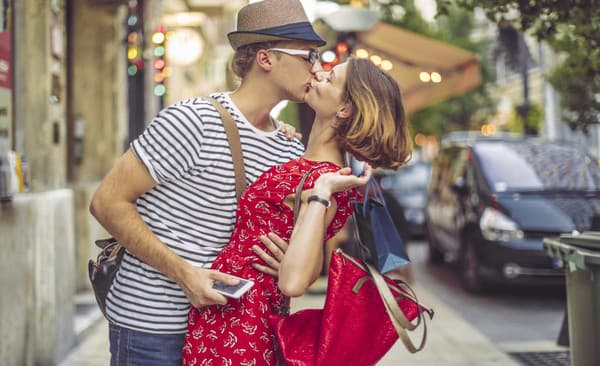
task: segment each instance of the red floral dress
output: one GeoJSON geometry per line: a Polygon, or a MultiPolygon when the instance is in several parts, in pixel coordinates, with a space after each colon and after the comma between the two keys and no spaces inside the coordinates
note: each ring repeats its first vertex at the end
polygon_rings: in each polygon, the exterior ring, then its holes
{"type": "MultiPolygon", "coordinates": [[[[276,166],[266,171],[243,194],[238,204],[236,224],[229,243],[217,258],[211,268],[240,277],[254,280],[255,285],[239,299],[228,299],[228,304],[221,306],[216,305],[199,309],[192,307],[188,316],[188,329],[183,350],[183,364],[201,366],[243,366],[276,365],[278,357],[274,336],[268,324],[269,315],[285,313],[286,298],[278,289],[276,279],[254,269],[251,264],[264,262],[251,251],[252,245],[265,246],[257,239],[261,235],[273,232],[288,242],[293,229],[293,211],[283,203],[285,198],[294,193],[304,173],[315,166],[304,183],[304,189],[311,189],[318,177],[325,173],[334,172],[340,169],[337,165],[327,162],[314,162],[299,157],[285,164],[276,166]]],[[[351,201],[354,197],[350,190],[334,194],[338,209],[333,221],[327,229],[324,241],[330,238],[341,229],[351,213],[351,201]]]]}

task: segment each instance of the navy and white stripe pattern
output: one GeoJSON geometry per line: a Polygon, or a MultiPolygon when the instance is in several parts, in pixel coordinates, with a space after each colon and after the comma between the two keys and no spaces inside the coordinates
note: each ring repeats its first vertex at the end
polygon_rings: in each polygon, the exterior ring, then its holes
{"type": "MultiPolygon", "coordinates": [[[[157,236],[176,253],[197,267],[209,267],[229,239],[234,226],[236,208],[235,177],[231,155],[226,136],[219,114],[210,103],[198,98],[182,101],[161,111],[143,133],[131,145],[132,150],[148,169],[158,185],[140,197],[137,202],[137,208],[142,218],[157,236]]],[[[185,333],[189,303],[184,293],[176,283],[136,258],[133,254],[126,251],[123,262],[109,293],[107,301],[107,314],[111,322],[127,328],[154,333],[185,333]]],[[[213,94],[233,116],[239,130],[248,185],[254,181],[266,170],[272,166],[284,163],[301,155],[305,147],[297,140],[290,141],[279,131],[268,132],[260,131],[249,123],[225,93],[213,94]]]]}

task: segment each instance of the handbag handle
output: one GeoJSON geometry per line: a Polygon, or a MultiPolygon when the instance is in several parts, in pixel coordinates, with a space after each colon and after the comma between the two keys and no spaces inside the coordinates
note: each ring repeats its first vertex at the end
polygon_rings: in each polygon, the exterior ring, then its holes
{"type": "Polygon", "coordinates": [[[423,349],[426,342],[427,334],[427,328],[426,319],[420,310],[421,307],[429,316],[431,320],[435,314],[433,310],[419,303],[415,293],[409,285],[401,281],[395,280],[401,282],[412,294],[407,294],[405,290],[397,285],[389,284],[377,270],[372,265],[360,261],[344,253],[340,248],[335,251],[339,253],[346,259],[368,274],[356,283],[352,292],[357,293],[366,280],[372,279],[379,295],[382,300],[392,324],[400,338],[409,352],[415,353],[423,349]],[[416,303],[418,308],[417,317],[417,322],[414,324],[408,320],[398,305],[396,299],[392,294],[390,289],[394,290],[403,296],[416,303]],[[415,346],[407,334],[406,330],[413,330],[417,328],[423,321],[423,337],[418,347],[415,346]]]}
{"type": "MultiPolygon", "coordinates": [[[[425,345],[427,337],[427,327],[426,320],[419,308],[421,305],[415,300],[418,308],[417,313],[418,318],[416,324],[410,323],[398,305],[387,284],[379,272],[371,265],[367,263],[366,265],[369,273],[373,279],[374,283],[381,298],[385,306],[390,319],[398,335],[409,352],[415,353],[423,349],[425,345]],[[418,347],[416,347],[405,330],[413,330],[420,325],[421,321],[423,322],[423,335],[420,343],[418,347]]],[[[416,300],[416,296],[410,287],[409,288],[416,300]]],[[[428,314],[432,317],[433,312],[429,311],[428,314]]]]}
{"type": "MultiPolygon", "coordinates": [[[[372,254],[368,247],[363,243],[360,237],[359,232],[356,209],[354,209],[351,214],[353,223],[353,231],[356,245],[357,253],[358,258],[362,261],[366,262],[367,259],[372,257],[372,254]]],[[[344,155],[345,165],[351,167],[352,165],[351,161],[352,157],[347,151],[344,155]]],[[[365,212],[368,194],[368,192],[365,187],[365,193],[363,197],[363,201],[362,206],[363,208],[363,212],[365,212]]],[[[358,188],[354,187],[355,197],[360,197],[358,188]]]]}
{"type": "Polygon", "coordinates": [[[363,215],[366,216],[368,203],[370,202],[368,198],[369,198],[369,194],[372,189],[374,195],[384,207],[387,209],[387,206],[380,187],[374,177],[371,177],[367,183],[365,188],[365,192],[363,202],[363,215]]]}
{"type": "Polygon", "coordinates": [[[296,189],[294,205],[293,214],[294,212],[294,221],[292,222],[296,223],[298,217],[301,204],[303,186],[306,180],[310,174],[315,168],[318,165],[313,165],[310,169],[305,172],[298,185],[296,189]]]}
{"type": "MultiPolygon", "coordinates": [[[[423,308],[432,319],[434,315],[433,310],[419,303],[415,293],[406,283],[401,283],[410,290],[411,294],[406,294],[402,288],[387,283],[381,274],[371,265],[367,263],[361,263],[353,258],[345,254],[341,249],[335,250],[340,253],[346,259],[366,272],[373,281],[377,291],[386,309],[386,311],[399,337],[409,352],[415,353],[423,349],[427,338],[427,328],[426,319],[419,308],[423,308]],[[407,298],[416,303],[418,308],[417,315],[417,322],[414,324],[408,320],[398,305],[396,299],[391,292],[390,288],[392,288],[402,296],[407,298]],[[423,336],[418,347],[416,347],[406,332],[407,329],[411,331],[417,328],[423,321],[423,336]]],[[[364,282],[359,280],[353,289],[356,294],[364,282]]]]}
{"type": "Polygon", "coordinates": [[[239,132],[231,114],[222,106],[222,104],[212,97],[205,97],[204,99],[208,101],[216,108],[219,113],[223,123],[229,145],[231,151],[234,169],[236,185],[236,195],[238,202],[247,185],[245,170],[239,132]]]}

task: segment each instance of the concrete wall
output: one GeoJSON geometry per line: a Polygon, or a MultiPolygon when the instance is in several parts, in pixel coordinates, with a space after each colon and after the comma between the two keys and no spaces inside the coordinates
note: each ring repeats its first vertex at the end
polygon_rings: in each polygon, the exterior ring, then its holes
{"type": "MultiPolygon", "coordinates": [[[[89,213],[88,207],[93,193],[101,179],[112,166],[117,158],[123,153],[127,134],[127,90],[125,32],[126,6],[93,6],[89,0],[77,0],[70,3],[69,45],[69,81],[68,124],[71,131],[81,127],[83,132],[82,155],[79,159],[71,154],[68,167],[71,184],[75,194],[76,244],[76,286],[78,291],[90,290],[91,286],[87,276],[87,265],[90,258],[95,257],[99,251],[92,242],[108,235],[89,213]],[[75,123],[82,123],[78,128],[75,123]]],[[[71,132],[71,152],[75,141],[71,132]]]]}
{"type": "Polygon", "coordinates": [[[14,80],[15,104],[15,130],[16,150],[25,154],[29,162],[31,186],[35,192],[66,187],[66,120],[65,116],[66,94],[65,41],[64,11],[59,2],[43,0],[14,0],[14,26],[15,54],[14,80]]]}
{"type": "Polygon", "coordinates": [[[69,126],[74,129],[75,120],[80,119],[83,129],[83,156],[79,163],[70,158],[70,179],[74,182],[92,182],[99,181],[111,167],[117,157],[121,155],[126,141],[127,123],[126,34],[124,25],[126,21],[126,7],[93,6],[89,0],[77,0],[72,2],[69,31],[70,87],[68,112],[69,118],[69,126]]]}
{"type": "Polygon", "coordinates": [[[15,149],[28,157],[31,193],[16,195],[13,200],[0,206],[0,246],[3,250],[0,260],[0,366],[54,365],[58,363],[75,344],[74,323],[74,297],[76,289],[87,289],[87,260],[96,254],[92,240],[105,235],[88,213],[89,199],[99,180],[122,151],[126,127],[126,87],[123,23],[125,18],[124,7],[91,7],[89,0],[61,1],[35,0],[14,0],[14,37],[15,149]],[[73,169],[70,182],[67,178],[68,156],[69,118],[81,115],[85,124],[84,159],[73,169]],[[67,38],[67,2],[72,11],[73,26],[71,35],[67,38]],[[71,45],[72,53],[68,58],[67,44],[71,45]],[[68,83],[69,72],[72,82],[68,83]]]}
{"type": "Polygon", "coordinates": [[[50,365],[58,363],[67,353],[75,342],[73,323],[74,310],[73,297],[75,292],[74,199],[72,190],[64,189],[37,193],[16,195],[11,203],[3,203],[0,212],[0,229],[3,253],[0,257],[0,287],[2,291],[0,298],[0,364],[4,366],[50,365]]]}

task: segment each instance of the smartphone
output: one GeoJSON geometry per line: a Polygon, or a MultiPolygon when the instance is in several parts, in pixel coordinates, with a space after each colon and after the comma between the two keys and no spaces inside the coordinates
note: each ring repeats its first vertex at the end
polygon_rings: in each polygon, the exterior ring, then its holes
{"type": "Polygon", "coordinates": [[[213,286],[213,289],[219,293],[225,296],[233,298],[238,299],[254,285],[254,281],[232,276],[234,278],[239,280],[238,284],[233,286],[227,285],[220,281],[216,281],[213,286]]]}

